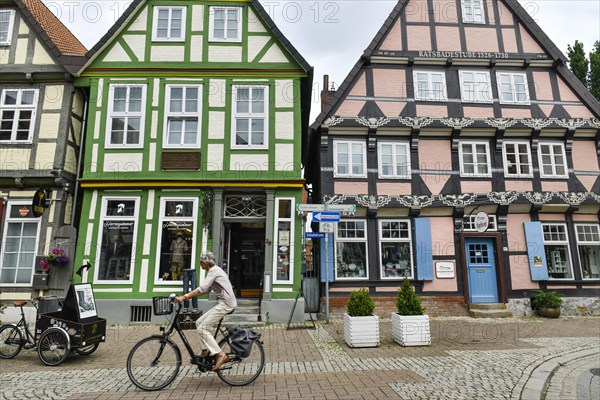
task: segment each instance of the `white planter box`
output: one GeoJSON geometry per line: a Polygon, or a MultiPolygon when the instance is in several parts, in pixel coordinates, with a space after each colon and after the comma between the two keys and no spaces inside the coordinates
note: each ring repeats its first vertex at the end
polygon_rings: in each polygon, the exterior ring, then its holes
{"type": "Polygon", "coordinates": [[[400,315],[396,313],[392,313],[392,334],[393,340],[403,346],[421,346],[430,345],[431,343],[430,327],[428,315],[408,316],[400,315]]]}
{"type": "Polygon", "coordinates": [[[351,347],[376,347],[380,344],[379,335],[379,320],[378,316],[368,316],[354,317],[350,316],[346,313],[344,313],[344,338],[346,343],[351,347]]]}

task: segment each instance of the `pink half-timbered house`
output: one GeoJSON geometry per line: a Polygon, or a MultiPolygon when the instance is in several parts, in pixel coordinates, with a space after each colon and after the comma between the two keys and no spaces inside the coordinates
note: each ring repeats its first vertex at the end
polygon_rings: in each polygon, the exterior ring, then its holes
{"type": "Polygon", "coordinates": [[[430,304],[454,304],[456,309],[481,303],[505,303],[515,315],[530,312],[527,301],[537,289],[559,290],[566,296],[565,309],[599,312],[600,264],[600,119],[600,105],[567,68],[565,57],[516,0],[401,0],[337,91],[323,94],[328,103],[312,126],[310,151],[318,161],[307,168],[307,180],[314,185],[314,203],[357,204],[357,212],[336,224],[333,249],[328,260],[321,245],[321,276],[329,265],[330,296],[344,298],[356,287],[369,287],[373,296],[392,297],[406,275],[430,304]]]}

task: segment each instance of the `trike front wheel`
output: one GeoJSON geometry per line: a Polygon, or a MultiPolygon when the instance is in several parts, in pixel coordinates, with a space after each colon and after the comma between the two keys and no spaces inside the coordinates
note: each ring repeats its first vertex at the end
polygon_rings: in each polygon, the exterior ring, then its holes
{"type": "Polygon", "coordinates": [[[226,383],[233,386],[243,386],[249,384],[259,377],[263,369],[265,360],[264,350],[261,342],[253,339],[251,351],[248,357],[243,358],[237,355],[231,348],[226,338],[220,341],[219,345],[224,352],[229,356],[229,360],[217,371],[218,376],[226,383]]]}
{"type": "Polygon", "coordinates": [[[7,359],[14,358],[21,350],[23,346],[22,335],[21,331],[16,326],[12,325],[5,325],[0,328],[0,358],[7,359]]]}
{"type": "Polygon", "coordinates": [[[172,383],[175,379],[179,371],[181,364],[181,355],[179,349],[176,344],[169,339],[159,336],[152,336],[142,340],[135,345],[130,352],[128,357],[126,366],[128,375],[133,384],[142,390],[151,391],[160,390],[172,383]]]}
{"type": "Polygon", "coordinates": [[[66,332],[58,328],[49,328],[42,333],[38,342],[38,347],[37,349],[40,360],[46,365],[51,366],[55,366],[63,362],[69,356],[69,338],[66,332]]]}

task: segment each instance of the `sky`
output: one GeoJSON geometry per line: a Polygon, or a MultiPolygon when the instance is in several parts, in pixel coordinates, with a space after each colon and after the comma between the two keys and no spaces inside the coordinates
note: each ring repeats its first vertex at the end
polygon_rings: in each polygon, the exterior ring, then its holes
{"type": "MultiPolygon", "coordinates": [[[[338,0],[334,1],[300,0],[293,1],[261,0],[263,6],[286,37],[314,69],[313,101],[311,113],[311,123],[316,117],[320,109],[318,102],[324,74],[329,74],[329,82],[339,86],[360,57],[396,4],[396,0],[338,0]]],[[[561,51],[566,55],[568,46],[578,40],[583,43],[586,52],[591,51],[595,41],[600,40],[600,0],[519,0],[522,5],[561,51]]],[[[124,11],[130,2],[118,0],[42,0],[89,50],[94,46],[124,11]],[[94,28],[90,30],[90,22],[94,28]]]]}

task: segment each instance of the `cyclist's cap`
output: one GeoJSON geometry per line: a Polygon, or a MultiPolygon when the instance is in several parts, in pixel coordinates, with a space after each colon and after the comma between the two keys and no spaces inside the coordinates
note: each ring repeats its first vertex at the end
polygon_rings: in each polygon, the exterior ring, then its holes
{"type": "Polygon", "coordinates": [[[203,252],[200,258],[200,262],[208,263],[208,264],[212,265],[216,265],[216,259],[213,253],[211,252],[203,252]]]}

